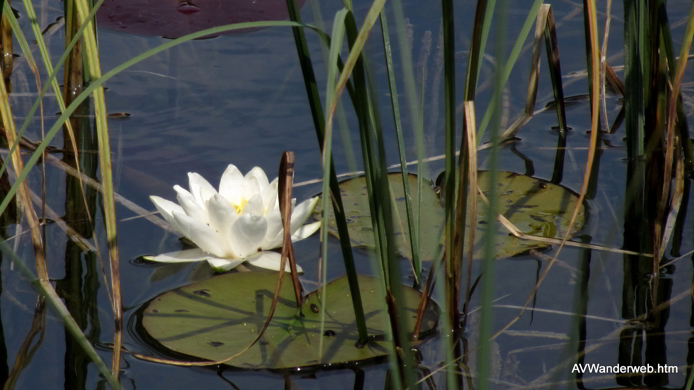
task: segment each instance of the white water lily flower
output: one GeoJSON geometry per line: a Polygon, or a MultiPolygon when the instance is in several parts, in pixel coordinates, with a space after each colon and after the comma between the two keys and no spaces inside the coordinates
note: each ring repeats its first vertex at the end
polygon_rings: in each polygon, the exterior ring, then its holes
{"type": "MultiPolygon", "coordinates": [[[[199,248],[145,257],[148,260],[162,262],[189,262],[206,260],[217,271],[231,270],[245,261],[255,266],[276,270],[280,268],[280,254],[266,250],[282,247],[283,241],[283,229],[278,200],[278,178],[269,183],[267,176],[261,168],[256,167],[243,176],[236,166],[230,164],[222,176],[218,192],[210,183],[197,173],[188,173],[190,192],[177,185],[173,187],[177,194],[178,204],[156,196],[149,196],[163,217],[183,235],[196,244],[199,248]]],[[[309,236],[319,229],[320,221],[304,225],[316,206],[318,196],[296,205],[296,200],[292,199],[291,233],[293,241],[301,240],[309,236]]],[[[286,271],[290,270],[287,262],[286,271]]]]}

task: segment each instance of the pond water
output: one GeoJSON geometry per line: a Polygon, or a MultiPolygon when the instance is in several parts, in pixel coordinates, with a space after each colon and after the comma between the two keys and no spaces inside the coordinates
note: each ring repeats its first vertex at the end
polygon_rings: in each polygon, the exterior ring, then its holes
{"type": "MultiPolygon", "coordinates": [[[[108,112],[128,112],[131,117],[110,120],[116,191],[137,205],[153,211],[150,194],[174,200],[173,184],[187,185],[187,172],[197,172],[215,185],[230,162],[245,172],[258,165],[275,178],[283,150],[296,152],[296,184],[322,176],[319,152],[291,29],[280,26],[185,43],[130,68],[107,82],[108,112]]],[[[630,313],[641,313],[641,308],[624,308],[625,295],[643,293],[629,290],[646,279],[624,286],[626,262],[636,261],[622,254],[566,247],[538,293],[534,308],[498,339],[495,387],[544,387],[571,379],[573,363],[675,365],[680,371],[675,374],[615,379],[612,375],[584,375],[586,387],[645,385],[683,387],[694,353],[691,346],[691,262],[687,256],[660,277],[661,300],[686,295],[671,306],[655,329],[625,327],[630,313]],[[569,339],[581,337],[592,350],[581,358],[568,349],[569,339]],[[573,316],[580,306],[588,317],[573,316]],[[554,368],[567,359],[572,363],[554,368]]],[[[0,303],[4,354],[0,354],[0,375],[16,374],[15,388],[97,389],[108,386],[53,313],[48,309],[41,337],[31,338],[29,361],[17,360],[33,323],[36,294],[7,261],[3,261],[0,303]]],[[[124,347],[134,352],[157,355],[163,353],[145,342],[137,323],[138,309],[159,294],[213,274],[205,264],[161,265],[142,261],[141,256],[181,250],[180,236],[165,231],[119,204],[117,208],[126,330],[124,347]]],[[[388,363],[288,375],[226,368],[184,368],[141,361],[124,352],[121,378],[125,389],[154,388],[319,389],[383,389],[388,363]]],[[[110,363],[114,324],[97,257],[82,255],[54,223],[45,227],[49,273],[65,303],[103,359],[110,363]]],[[[586,200],[590,215],[579,240],[615,248],[632,247],[625,242],[624,201],[627,165],[623,125],[613,134],[602,134],[596,185],[586,200]]],[[[403,4],[411,26],[413,58],[418,68],[427,65],[425,104],[426,151],[431,156],[443,155],[443,78],[437,58],[440,23],[440,3],[407,1],[403,4]]],[[[500,169],[552,179],[557,143],[556,118],[553,110],[536,115],[518,134],[521,140],[500,150],[500,169]]],[[[586,94],[587,80],[574,75],[586,69],[580,2],[564,0],[552,4],[556,19],[566,96],[586,94]]],[[[538,267],[547,263],[528,255],[497,261],[495,331],[516,317],[536,281],[538,267]]],[[[569,131],[562,184],[578,193],[582,181],[590,130],[589,103],[583,99],[567,111],[569,131]]],[[[164,38],[99,28],[102,69],[108,70],[141,53],[168,41],[164,38]]],[[[398,162],[380,34],[377,24],[366,46],[379,92],[389,165],[398,162]]],[[[508,82],[505,104],[509,124],[523,111],[530,68],[530,39],[508,82]]],[[[475,4],[471,2],[456,5],[456,74],[460,104],[475,4]]],[[[350,102],[345,104],[349,133],[335,137],[334,158],[338,174],[352,171],[351,160],[360,168],[359,142],[357,125],[350,102]]],[[[22,92],[35,92],[33,77],[20,57],[13,74],[14,114],[21,119],[34,101],[22,92]]],[[[62,215],[67,201],[65,173],[48,164],[46,204],[62,215]]],[[[304,280],[315,280],[320,247],[318,234],[295,244],[298,261],[305,271],[304,280]]],[[[681,213],[689,213],[666,257],[673,258],[692,250],[691,192],[686,192],[681,213]]],[[[690,3],[670,0],[668,9],[678,52],[690,3]]],[[[509,2],[509,51],[527,15],[529,2],[509,2]]],[[[480,82],[477,116],[480,121],[489,99],[494,60],[487,58],[480,82]]],[[[309,31],[308,38],[319,90],[324,90],[326,76],[319,39],[309,31]]],[[[614,3],[609,53],[622,53],[623,9],[614,3]]],[[[425,365],[434,370],[443,359],[438,336],[421,346],[425,365]]],[[[329,279],[344,274],[338,240],[330,239],[329,279]]],[[[537,108],[554,99],[545,61],[543,57],[537,108]]],[[[62,14],[62,2],[44,2],[38,16],[44,27],[62,14]]],[[[54,63],[62,51],[63,29],[48,39],[54,63]]],[[[329,27],[340,2],[323,2],[318,7],[329,27]]],[[[294,188],[294,196],[301,200],[320,192],[320,183],[294,188]]],[[[416,159],[409,117],[404,114],[408,159],[416,159]]],[[[359,272],[373,273],[366,252],[355,251],[359,272]]],[[[622,102],[612,95],[608,99],[609,119],[614,122],[622,102]]],[[[101,208],[94,209],[102,250],[105,246],[101,208]]],[[[305,23],[317,23],[309,0],[301,10],[305,23]]],[[[24,237],[18,253],[24,258],[33,259],[30,240],[24,237]]],[[[354,5],[358,20],[362,20],[371,3],[357,0],[354,5]]],[[[40,137],[39,120],[34,120],[26,135],[34,140],[40,137]]],[[[58,109],[53,99],[46,99],[47,124],[58,109]]],[[[443,169],[442,159],[429,164],[432,179],[443,169]]],[[[622,54],[610,55],[612,66],[622,64],[622,54]]],[[[480,152],[480,167],[485,168],[489,152],[480,152]]],[[[433,376],[439,387],[446,386],[443,374],[433,376]]],[[[474,346],[474,320],[467,334],[474,346]]],[[[406,107],[403,84],[399,84],[402,106],[406,107]]],[[[394,55],[400,71],[398,50],[394,36],[394,55]]],[[[392,9],[387,5],[391,24],[394,32],[392,9]]],[[[30,180],[38,188],[38,172],[30,180]]],[[[26,18],[20,18],[27,34],[26,18]]],[[[486,52],[495,52],[491,42],[486,52]]]]}

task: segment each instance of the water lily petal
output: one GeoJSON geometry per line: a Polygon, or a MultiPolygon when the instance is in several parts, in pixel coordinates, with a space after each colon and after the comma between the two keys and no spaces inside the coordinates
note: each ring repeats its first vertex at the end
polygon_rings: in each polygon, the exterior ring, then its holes
{"type": "Polygon", "coordinates": [[[264,205],[265,213],[269,213],[274,210],[278,209],[278,180],[276,177],[262,192],[263,203],[264,205]]]}
{"type": "MultiPolygon", "coordinates": [[[[281,258],[281,254],[279,253],[268,251],[264,251],[257,254],[246,259],[251,265],[262,268],[278,271],[280,270],[281,258]]],[[[289,261],[287,260],[285,267],[285,272],[291,272],[289,261]]],[[[303,273],[303,269],[297,264],[297,270],[299,273],[303,273]]]]}
{"type": "Polygon", "coordinates": [[[194,248],[185,250],[165,253],[155,256],[142,256],[145,260],[157,262],[168,263],[196,262],[206,260],[211,257],[211,256],[199,248],[194,248]]]}
{"type": "Polygon", "coordinates": [[[256,194],[250,198],[244,209],[244,214],[249,214],[261,216],[265,215],[264,209],[263,200],[260,194],[256,194]]]}
{"type": "Polygon", "coordinates": [[[283,237],[283,226],[279,210],[274,210],[269,212],[265,217],[268,223],[268,226],[265,238],[261,246],[265,250],[272,249],[276,248],[281,245],[283,237]]]}
{"type": "Polygon", "coordinates": [[[292,213],[291,226],[292,234],[294,234],[298,229],[302,227],[313,211],[318,201],[318,197],[314,197],[306,200],[294,208],[292,213]]]}
{"type": "Polygon", "coordinates": [[[194,196],[196,201],[201,208],[204,208],[206,200],[212,195],[217,192],[216,191],[209,182],[200,175],[194,172],[188,172],[190,193],[194,196]]]}
{"type": "Polygon", "coordinates": [[[264,244],[263,248],[267,250],[271,249],[275,249],[281,247],[283,244],[283,230],[282,230],[274,236],[270,238],[268,238],[264,244]]]}
{"type": "Polygon", "coordinates": [[[244,180],[244,176],[238,169],[235,165],[229,164],[227,168],[223,174],[220,181],[219,192],[231,202],[238,202],[238,197],[235,195],[239,188],[242,184],[244,180]]]}
{"type": "Polygon", "coordinates": [[[230,245],[239,258],[245,258],[263,249],[262,246],[267,230],[268,224],[266,218],[258,215],[245,214],[238,218],[231,228],[231,233],[229,237],[229,241],[230,245]]]}
{"type": "Polygon", "coordinates": [[[292,241],[294,242],[302,240],[310,236],[320,229],[321,222],[319,221],[308,224],[305,224],[295,232],[292,236],[292,241]]]}
{"type": "Polygon", "coordinates": [[[245,261],[244,259],[233,259],[211,258],[207,259],[209,265],[217,272],[221,272],[230,270],[236,267],[245,261]]]}
{"type": "Polygon", "coordinates": [[[181,206],[175,203],[157,196],[150,196],[150,199],[154,204],[157,209],[165,220],[171,224],[174,228],[180,231],[178,225],[173,217],[173,212],[179,212],[183,213],[185,212],[181,206]]]}
{"type": "Polygon", "coordinates": [[[256,166],[247,173],[245,177],[248,181],[251,177],[255,177],[259,186],[259,192],[263,191],[269,186],[269,181],[267,176],[262,168],[256,166]]]}
{"type": "Polygon", "coordinates": [[[229,237],[231,231],[231,227],[239,216],[236,212],[236,210],[232,204],[223,196],[219,194],[216,194],[206,202],[207,215],[210,226],[217,231],[224,242],[228,243],[222,238],[229,237]]]}
{"type": "Polygon", "coordinates": [[[245,184],[243,187],[243,199],[249,200],[256,195],[261,194],[259,179],[255,176],[249,176],[247,175],[245,179],[245,184]]]}
{"type": "Polygon", "coordinates": [[[174,185],[174,189],[177,193],[177,199],[179,203],[187,215],[203,223],[208,224],[209,222],[204,206],[200,206],[192,194],[178,185],[174,185]]]}
{"type": "Polygon", "coordinates": [[[223,244],[221,237],[213,228],[183,213],[174,212],[173,215],[180,228],[182,233],[200,247],[204,251],[217,257],[234,257],[223,244]]]}
{"type": "MultiPolygon", "coordinates": [[[[292,242],[300,241],[310,236],[316,232],[320,227],[320,221],[319,221],[304,225],[295,232],[291,237],[292,242]]],[[[284,238],[283,237],[283,229],[273,236],[268,235],[264,244],[263,248],[267,250],[274,249],[282,247],[284,238]]]]}
{"type": "Polygon", "coordinates": [[[208,186],[204,186],[200,188],[200,197],[204,205],[204,203],[205,203],[214,196],[218,194],[217,190],[215,189],[210,185],[208,188],[208,186]]]}

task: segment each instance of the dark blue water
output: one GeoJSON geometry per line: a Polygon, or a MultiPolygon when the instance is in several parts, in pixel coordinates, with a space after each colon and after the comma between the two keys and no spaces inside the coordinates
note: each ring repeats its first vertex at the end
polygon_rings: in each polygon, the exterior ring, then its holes
{"type": "MultiPolygon", "coordinates": [[[[186,43],[135,65],[107,82],[109,112],[128,112],[131,118],[109,121],[117,192],[146,210],[155,210],[147,196],[155,195],[174,200],[173,184],[187,185],[187,172],[198,172],[216,186],[227,165],[233,162],[243,173],[258,165],[273,179],[277,173],[282,152],[289,149],[297,154],[295,183],[322,176],[317,140],[290,28],[270,28],[186,43]]],[[[619,328],[624,322],[622,303],[624,255],[566,247],[538,294],[532,319],[528,312],[508,333],[497,338],[500,365],[495,387],[568,380],[571,365],[559,369],[549,378],[542,377],[560,362],[576,358],[567,341],[577,333],[575,311],[580,288],[582,263],[589,269],[587,315],[596,316],[584,321],[584,338],[595,348],[585,358],[586,363],[617,364],[619,328]]],[[[121,379],[125,388],[255,388],[352,389],[363,374],[366,388],[382,389],[388,364],[291,376],[217,368],[181,368],[141,361],[126,353],[123,358],[121,379]]],[[[139,256],[174,251],[182,247],[176,236],[141,218],[121,221],[118,225],[122,264],[121,277],[126,318],[125,346],[131,351],[153,353],[135,329],[137,308],[159,294],[212,274],[205,264],[159,265],[138,261],[139,256]]],[[[62,297],[104,360],[110,362],[113,327],[110,306],[96,256],[78,255],[58,226],[45,227],[49,273],[62,297]]],[[[15,389],[48,388],[93,389],[106,387],[96,368],[71,341],[59,319],[48,309],[42,339],[34,339],[35,352],[18,375],[15,389]]],[[[626,175],[624,127],[603,137],[596,191],[587,198],[591,216],[581,234],[586,241],[615,248],[623,248],[626,175]]],[[[443,154],[443,78],[437,59],[440,24],[440,4],[411,1],[404,4],[412,32],[412,55],[418,75],[426,64],[424,115],[427,154],[434,156],[443,154]]],[[[545,180],[552,177],[557,137],[555,112],[548,111],[534,117],[519,133],[521,141],[500,150],[500,168],[525,173],[529,168],[520,153],[532,162],[532,174],[545,180]]],[[[7,356],[0,363],[11,371],[34,317],[35,292],[5,260],[2,264],[1,316],[7,356]]],[[[538,261],[529,255],[497,262],[497,302],[495,330],[514,318],[535,283],[538,261]]],[[[564,1],[553,4],[559,38],[563,75],[586,70],[580,3],[564,1]]],[[[567,111],[569,127],[562,185],[577,192],[582,182],[590,129],[589,105],[585,99],[567,111]]],[[[688,361],[691,308],[689,297],[672,305],[665,328],[663,361],[680,367],[680,373],[668,376],[669,386],[680,387],[685,384],[684,365],[688,361]]],[[[108,70],[145,51],[168,41],[164,38],[100,30],[102,69],[108,70]]],[[[366,46],[381,103],[388,162],[395,165],[398,158],[378,24],[366,46]]],[[[524,108],[531,54],[529,38],[505,90],[506,122],[510,124],[524,108]]],[[[460,104],[475,4],[456,4],[456,61],[457,99],[460,104]]],[[[338,173],[349,172],[351,157],[361,170],[358,131],[351,104],[344,98],[351,148],[345,147],[343,135],[335,134],[334,158],[338,173]]],[[[47,169],[47,204],[61,214],[66,204],[65,174],[50,165],[47,169]]],[[[660,278],[672,297],[691,289],[691,262],[688,257],[677,262],[675,271],[660,278]]],[[[294,245],[307,280],[315,280],[319,246],[317,235],[294,245]]],[[[621,4],[614,4],[609,58],[612,66],[622,65],[623,15],[621,4]]],[[[509,51],[527,14],[528,2],[513,1],[509,6],[507,47],[509,51]]],[[[491,56],[484,64],[477,103],[478,123],[484,114],[489,97],[495,61],[491,56]]],[[[687,2],[668,2],[669,13],[678,52],[689,6],[687,2]]],[[[325,90],[326,76],[320,44],[315,34],[307,32],[319,90],[325,90]]],[[[25,62],[19,62],[13,77],[14,92],[34,92],[34,82],[25,62]]],[[[433,339],[423,345],[424,364],[433,369],[443,359],[439,339],[433,339]]],[[[543,53],[537,108],[554,99],[543,53]]],[[[689,214],[681,234],[681,247],[666,251],[669,259],[692,250],[692,222],[689,214]]],[[[565,96],[587,94],[587,79],[565,76],[565,96]]],[[[330,278],[344,274],[337,241],[331,240],[330,278]]],[[[62,4],[46,4],[40,19],[44,25],[59,17],[62,4]]],[[[404,113],[405,140],[409,160],[415,159],[411,122],[404,113]]],[[[319,7],[328,28],[341,4],[324,2],[319,7]]],[[[18,95],[13,101],[16,117],[23,117],[33,100],[18,95]]],[[[320,183],[295,188],[294,197],[304,199],[320,191],[320,183]]],[[[54,59],[62,50],[62,30],[49,39],[54,59]]],[[[592,379],[586,386],[615,386],[615,378],[609,375],[592,379]]],[[[367,254],[356,252],[359,272],[372,273],[367,254]]],[[[613,122],[621,104],[617,96],[608,97],[608,111],[613,122]]],[[[28,236],[24,236],[18,252],[23,258],[33,259],[28,236]]],[[[354,5],[358,20],[366,14],[370,3],[358,0],[354,5]]],[[[101,209],[95,211],[101,246],[105,248],[101,209]]],[[[53,99],[46,99],[47,124],[58,109],[53,99]]],[[[308,2],[301,12],[307,23],[317,23],[308,2]]],[[[39,121],[34,119],[27,135],[34,140],[40,136],[39,121]]],[[[443,168],[442,159],[429,164],[431,179],[443,168]]],[[[117,210],[119,220],[136,215],[120,204],[117,210]]],[[[393,34],[394,57],[401,76],[398,44],[393,34]]],[[[399,83],[400,103],[406,113],[405,87],[399,83]]],[[[481,169],[487,165],[488,152],[479,155],[481,169]]],[[[38,173],[31,176],[31,185],[38,189],[38,173]]],[[[486,53],[494,53],[493,32],[486,53]]],[[[388,5],[392,34],[396,23],[388,5]]],[[[435,376],[439,387],[444,386],[443,375],[435,376]]]]}

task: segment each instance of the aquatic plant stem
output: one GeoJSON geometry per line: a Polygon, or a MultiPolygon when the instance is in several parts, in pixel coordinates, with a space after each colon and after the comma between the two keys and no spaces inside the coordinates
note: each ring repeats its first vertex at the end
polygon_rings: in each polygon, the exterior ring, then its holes
{"type": "MultiPolygon", "coordinates": [[[[117,232],[117,224],[112,173],[111,151],[108,130],[107,112],[103,84],[93,91],[93,101],[95,112],[97,137],[99,142],[99,149],[101,180],[104,189],[103,199],[107,240],[110,260],[112,304],[115,325],[114,340],[114,353],[112,361],[112,374],[118,378],[120,371],[120,352],[122,344],[122,330],[123,326],[122,307],[122,301],[120,285],[120,259],[117,232]]],[[[89,74],[91,79],[97,79],[101,77],[101,72],[99,55],[94,24],[87,19],[90,9],[86,0],[75,0],[79,23],[88,23],[84,33],[84,38],[89,74]]]]}
{"type": "MultiPolygon", "coordinates": [[[[679,60],[677,67],[676,77],[673,82],[668,107],[668,120],[666,144],[665,164],[664,165],[662,194],[658,205],[656,221],[660,221],[664,218],[666,205],[669,198],[669,193],[672,175],[672,167],[676,144],[675,139],[676,112],[680,89],[685,70],[687,65],[689,53],[694,35],[694,5],[693,3],[688,20],[687,28],[681,48],[679,60]]],[[[654,249],[653,270],[653,277],[659,276],[659,265],[660,259],[658,256],[660,252],[659,245],[655,245],[654,249]]],[[[662,232],[658,231],[653,233],[659,237],[662,232]]],[[[662,241],[658,238],[658,244],[662,241]]]]}
{"type": "MultiPolygon", "coordinates": [[[[476,122],[474,101],[464,101],[463,136],[461,140],[461,153],[459,161],[459,183],[457,199],[455,245],[455,256],[461,258],[465,232],[465,225],[467,221],[467,211],[469,206],[469,217],[476,219],[477,213],[477,173],[476,122]]],[[[466,321],[472,293],[472,263],[474,254],[476,230],[472,223],[468,233],[468,251],[467,255],[468,265],[467,270],[466,295],[463,313],[466,321]]],[[[461,326],[465,329],[465,322],[461,326]]]]}
{"type": "MultiPolygon", "coordinates": [[[[456,204],[456,138],[455,119],[456,107],[455,92],[456,88],[455,75],[455,56],[454,9],[452,0],[442,0],[444,68],[444,123],[445,175],[442,191],[445,201],[444,213],[445,217],[445,241],[443,276],[444,297],[445,301],[443,313],[443,326],[446,343],[446,361],[453,361],[459,354],[454,351],[460,351],[457,332],[460,327],[460,293],[461,263],[459,253],[455,250],[456,204]]],[[[459,377],[456,370],[450,368],[447,372],[447,389],[460,389],[459,377]]],[[[461,154],[460,158],[465,159],[461,154]]]]}
{"type": "MultiPolygon", "coordinates": [[[[512,50],[507,60],[504,64],[503,72],[500,73],[502,85],[505,85],[516,62],[525,41],[536,18],[537,13],[544,0],[535,0],[531,9],[515,42],[512,50]]],[[[478,144],[482,141],[487,127],[492,117],[493,113],[496,108],[495,103],[496,99],[492,98],[486,110],[478,129],[477,140],[478,144]]],[[[503,63],[498,62],[499,65],[503,63]]]]}
{"type": "MultiPolygon", "coordinates": [[[[332,159],[328,159],[329,178],[329,188],[339,235],[343,258],[350,287],[350,291],[356,319],[360,342],[366,342],[368,335],[356,270],[343,204],[339,188],[335,167],[332,159]]],[[[325,121],[322,107],[304,31],[302,27],[291,27],[294,37],[305,86],[311,108],[312,116],[321,154],[323,157],[325,152],[324,146],[325,142],[325,121]]],[[[296,23],[301,23],[300,14],[294,0],[286,0],[291,20],[296,23]]],[[[323,245],[327,247],[327,241],[323,241],[323,245]]]]}
{"type": "MultiPolygon", "coordinates": [[[[499,144],[498,144],[501,116],[499,112],[501,108],[500,100],[506,77],[499,77],[502,70],[497,67],[494,78],[494,85],[492,101],[490,105],[495,113],[492,117],[491,138],[492,145],[488,160],[489,176],[488,198],[489,202],[486,218],[488,222],[484,235],[484,255],[482,267],[482,281],[480,337],[480,348],[477,361],[479,378],[478,387],[484,389],[489,388],[489,383],[491,359],[491,347],[490,343],[494,321],[492,304],[495,290],[496,265],[494,253],[496,237],[496,222],[498,195],[497,185],[499,144]]],[[[499,63],[505,63],[504,59],[506,31],[506,0],[499,0],[497,19],[499,28],[496,32],[495,57],[499,63]]]]}
{"type": "Polygon", "coordinates": [[[420,285],[421,264],[419,250],[419,235],[417,227],[419,218],[415,219],[413,214],[411,194],[408,177],[407,159],[401,120],[394,65],[393,63],[387,18],[385,12],[381,12],[380,17],[381,33],[383,39],[384,55],[386,62],[390,92],[391,100],[391,104],[398,146],[403,184],[408,225],[408,229],[410,236],[410,246],[412,254],[412,263],[413,273],[415,280],[415,287],[420,285]]]}
{"type": "MultiPolygon", "coordinates": [[[[49,279],[45,262],[45,258],[44,247],[39,226],[39,222],[30,197],[28,184],[25,180],[17,181],[16,179],[15,184],[20,184],[20,195],[21,205],[27,218],[31,232],[31,236],[35,254],[36,269],[40,280],[48,283],[49,279]]],[[[13,144],[18,138],[10,105],[8,92],[4,81],[4,77],[0,77],[0,114],[2,117],[2,123],[8,144],[13,144]]],[[[24,169],[24,165],[19,146],[11,153],[11,157],[15,172],[20,172],[24,169]]],[[[12,199],[12,195],[7,194],[6,198],[12,199]]]]}
{"type": "Polygon", "coordinates": [[[476,12],[469,52],[468,65],[464,95],[464,101],[469,101],[474,100],[475,96],[477,83],[479,79],[482,64],[484,56],[484,52],[488,38],[488,34],[495,6],[496,0],[479,0],[476,4],[476,12]]]}

